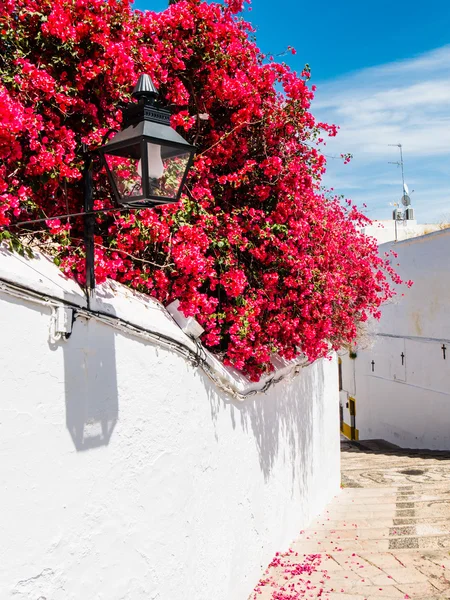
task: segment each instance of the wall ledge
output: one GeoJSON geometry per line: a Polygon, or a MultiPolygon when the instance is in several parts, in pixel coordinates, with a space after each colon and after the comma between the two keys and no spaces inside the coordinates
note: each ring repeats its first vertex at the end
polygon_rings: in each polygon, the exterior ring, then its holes
{"type": "Polygon", "coordinates": [[[274,371],[257,382],[252,382],[236,369],[226,366],[198,342],[187,336],[176,323],[162,304],[155,299],[135,291],[115,281],[109,280],[96,288],[94,297],[90,299],[89,308],[83,289],[74,281],[66,277],[47,256],[34,252],[32,258],[24,257],[12,252],[3,245],[0,249],[0,291],[55,307],[59,305],[70,305],[80,316],[97,319],[116,328],[138,336],[175,351],[195,366],[200,367],[215,384],[234,398],[242,401],[253,395],[264,393],[271,387],[289,377],[295,377],[310,362],[304,356],[289,362],[276,355],[272,359],[274,371]]]}

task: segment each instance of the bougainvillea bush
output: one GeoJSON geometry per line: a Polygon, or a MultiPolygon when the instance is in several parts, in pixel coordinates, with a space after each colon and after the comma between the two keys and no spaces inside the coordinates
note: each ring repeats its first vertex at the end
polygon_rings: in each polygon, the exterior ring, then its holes
{"type": "MultiPolygon", "coordinates": [[[[194,316],[204,326],[203,344],[255,380],[271,368],[270,358],[275,352],[289,360],[302,352],[313,360],[354,339],[358,325],[370,315],[378,316],[380,304],[392,295],[390,280],[400,281],[385,260],[378,259],[376,244],[359,232],[367,220],[354,206],[320,191],[326,160],[318,149],[323,138],[336,135],[336,128],[315,120],[310,111],[315,86],[308,87],[309,70],[298,74],[264,56],[254,44],[252,28],[239,17],[243,0],[230,0],[223,5],[192,0],[173,1],[163,13],[134,11],[127,0],[2,0],[0,10],[0,235],[16,245],[33,243],[47,250],[66,273],[84,283],[83,219],[76,217],[18,226],[23,221],[78,212],[82,209],[82,143],[94,150],[111,130],[120,128],[120,103],[127,103],[140,73],[148,73],[158,86],[162,102],[173,107],[172,125],[199,150],[180,204],[131,212],[103,212],[96,217],[96,278],[99,283],[110,277],[167,303],[179,298],[184,314],[194,316]]],[[[112,207],[111,191],[100,167],[95,174],[95,201],[97,209],[112,207]]]]}

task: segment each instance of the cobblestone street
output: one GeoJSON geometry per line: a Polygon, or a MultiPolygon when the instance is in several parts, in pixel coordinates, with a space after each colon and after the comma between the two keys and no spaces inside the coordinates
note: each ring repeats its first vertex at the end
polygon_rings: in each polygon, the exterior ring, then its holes
{"type": "Polygon", "coordinates": [[[392,599],[437,600],[450,598],[450,453],[403,450],[384,442],[374,441],[362,443],[341,442],[343,489],[320,518],[293,543],[289,552],[276,557],[250,598],[265,600],[293,600],[303,598],[320,598],[324,600],[385,600],[392,599]]]}

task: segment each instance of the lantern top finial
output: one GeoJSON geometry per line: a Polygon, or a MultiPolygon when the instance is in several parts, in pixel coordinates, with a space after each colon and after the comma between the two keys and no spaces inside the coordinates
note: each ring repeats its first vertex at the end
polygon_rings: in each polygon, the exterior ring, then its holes
{"type": "Polygon", "coordinates": [[[140,101],[143,99],[151,100],[155,101],[158,96],[158,92],[150,76],[146,74],[141,74],[139,79],[132,93],[132,97],[140,101]]]}

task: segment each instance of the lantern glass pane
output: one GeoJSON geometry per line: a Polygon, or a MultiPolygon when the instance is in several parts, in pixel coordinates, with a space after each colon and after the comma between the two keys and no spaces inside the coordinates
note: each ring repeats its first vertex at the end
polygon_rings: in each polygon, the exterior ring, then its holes
{"type": "Polygon", "coordinates": [[[148,143],[148,162],[149,196],[172,198],[176,198],[189,162],[190,152],[186,152],[186,150],[167,146],[148,143]]]}
{"type": "Polygon", "coordinates": [[[116,154],[104,154],[110,171],[117,187],[118,192],[123,199],[139,198],[143,198],[142,179],[142,174],[140,156],[141,152],[139,143],[129,148],[120,150],[120,157],[116,154]]]}

